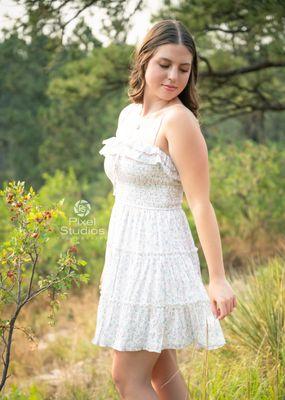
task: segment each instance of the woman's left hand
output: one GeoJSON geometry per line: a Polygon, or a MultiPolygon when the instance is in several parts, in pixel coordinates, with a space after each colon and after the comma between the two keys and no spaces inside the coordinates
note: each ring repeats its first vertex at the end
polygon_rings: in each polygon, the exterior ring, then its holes
{"type": "Polygon", "coordinates": [[[213,314],[220,320],[224,318],[233,311],[234,307],[237,307],[237,300],[235,295],[229,283],[226,278],[215,280],[211,280],[208,287],[209,296],[211,301],[211,306],[213,314]]]}

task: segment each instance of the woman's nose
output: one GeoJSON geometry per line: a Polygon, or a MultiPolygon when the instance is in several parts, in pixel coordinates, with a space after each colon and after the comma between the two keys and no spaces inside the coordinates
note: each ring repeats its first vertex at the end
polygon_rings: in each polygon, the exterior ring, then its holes
{"type": "Polygon", "coordinates": [[[170,71],[168,75],[168,78],[174,82],[177,80],[178,75],[178,71],[174,69],[170,70],[170,71]]]}

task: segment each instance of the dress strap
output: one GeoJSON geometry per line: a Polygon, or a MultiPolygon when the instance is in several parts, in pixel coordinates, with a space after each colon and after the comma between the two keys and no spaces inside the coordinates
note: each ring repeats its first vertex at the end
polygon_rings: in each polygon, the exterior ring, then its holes
{"type": "Polygon", "coordinates": [[[155,145],[156,139],[158,135],[158,133],[160,130],[161,125],[165,114],[166,114],[166,110],[159,116],[158,121],[158,125],[156,129],[153,141],[153,145],[155,145]]]}

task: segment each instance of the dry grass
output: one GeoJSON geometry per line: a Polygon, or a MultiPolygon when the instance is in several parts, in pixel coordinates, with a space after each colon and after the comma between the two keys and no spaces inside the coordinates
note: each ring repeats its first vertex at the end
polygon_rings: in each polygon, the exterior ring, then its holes
{"type": "MultiPolygon", "coordinates": [[[[13,343],[11,369],[12,376],[8,380],[4,394],[8,394],[13,384],[25,392],[34,384],[44,397],[11,397],[11,400],[40,400],[44,399],[57,400],[114,400],[119,399],[111,377],[112,349],[95,346],[91,343],[95,330],[98,297],[97,286],[83,286],[62,303],[56,319],[56,324],[53,328],[47,324],[47,298],[43,297],[30,304],[21,315],[18,326],[30,326],[36,338],[35,342],[27,340],[22,331],[16,331],[13,343]]],[[[221,321],[222,328],[227,339],[227,345],[214,351],[196,350],[191,346],[177,351],[179,365],[189,388],[190,398],[202,400],[209,399],[242,400],[246,399],[273,400],[277,399],[284,383],[280,374],[281,367],[273,363],[269,355],[267,359],[264,354],[256,355],[246,344],[246,340],[238,341],[236,335],[231,333],[233,321],[241,318],[239,312],[234,312],[229,318],[221,321]]],[[[250,284],[260,287],[246,275],[231,282],[238,299],[245,297],[250,284]]],[[[269,263],[268,276],[273,277],[271,268],[274,263],[269,263]]],[[[271,285],[275,294],[279,292],[278,286],[271,285]]],[[[250,334],[250,322],[243,331],[250,334]]],[[[265,277],[261,282],[267,283],[265,277]]]]}

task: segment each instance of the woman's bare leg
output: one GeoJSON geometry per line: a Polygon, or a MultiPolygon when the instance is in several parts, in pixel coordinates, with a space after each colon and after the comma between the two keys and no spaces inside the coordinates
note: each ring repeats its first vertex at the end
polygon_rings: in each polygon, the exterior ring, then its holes
{"type": "Polygon", "coordinates": [[[159,400],[189,400],[187,386],[178,366],[176,350],[174,349],[163,349],[153,369],[152,374],[151,382],[158,396],[159,400]]]}
{"type": "Polygon", "coordinates": [[[122,351],[114,350],[113,354],[112,377],[116,387],[120,395],[122,400],[158,400],[157,395],[151,384],[151,376],[153,368],[160,354],[156,352],[150,352],[145,350],[135,351],[122,351]]]}

